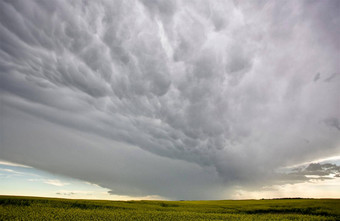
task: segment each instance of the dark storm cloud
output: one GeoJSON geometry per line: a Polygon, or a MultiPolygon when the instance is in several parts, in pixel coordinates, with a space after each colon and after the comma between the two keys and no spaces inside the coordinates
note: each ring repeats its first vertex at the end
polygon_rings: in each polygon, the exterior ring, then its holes
{"type": "MultiPolygon", "coordinates": [[[[198,190],[209,186],[209,194],[226,184],[251,185],[270,176],[276,168],[338,153],[339,149],[339,96],[340,82],[336,75],[325,78],[328,73],[339,73],[339,1],[287,1],[280,3],[261,1],[247,3],[224,1],[207,2],[203,1],[45,1],[2,0],[0,4],[0,77],[1,104],[3,108],[2,118],[13,118],[11,110],[20,110],[22,123],[27,123],[29,114],[35,116],[35,130],[52,137],[53,126],[67,131],[88,134],[97,138],[120,142],[139,147],[136,153],[153,155],[150,159],[161,170],[157,173],[147,165],[138,177],[131,159],[118,171],[113,171],[112,153],[109,144],[102,140],[95,145],[76,139],[70,143],[62,142],[70,148],[58,147],[34,138],[28,147],[24,138],[26,133],[39,134],[24,127],[16,133],[7,133],[1,144],[1,156],[5,159],[93,182],[111,189],[113,193],[134,195],[155,194],[176,198],[183,196],[187,189],[195,184],[194,193],[186,194],[187,198],[208,197],[198,190]],[[158,183],[153,181],[164,172],[172,175],[158,183]],[[76,145],[83,145],[85,156],[78,156],[76,145]],[[32,150],[38,155],[30,155],[31,161],[24,158],[32,150]],[[64,166],[68,164],[77,163],[70,171],[64,166]],[[168,171],[160,159],[167,159],[168,171]],[[87,166],[91,156],[95,156],[92,162],[87,166]],[[169,191],[169,185],[173,185],[173,191],[169,191]],[[43,120],[50,122],[48,128],[43,120]],[[58,159],[65,165],[58,165],[58,159]]],[[[124,147],[114,152],[118,156],[124,153],[124,147]]],[[[68,136],[59,129],[55,136],[68,136]]],[[[20,124],[5,120],[7,125],[20,124]]],[[[144,164],[145,160],[131,158],[144,164]]]]}

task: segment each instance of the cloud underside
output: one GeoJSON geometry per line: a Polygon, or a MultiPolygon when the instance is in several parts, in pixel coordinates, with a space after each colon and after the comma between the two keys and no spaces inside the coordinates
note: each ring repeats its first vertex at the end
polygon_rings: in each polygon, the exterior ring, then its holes
{"type": "Polygon", "coordinates": [[[0,1],[0,59],[1,131],[4,137],[1,142],[1,157],[6,160],[89,181],[110,189],[115,194],[138,195],[158,195],[173,198],[217,198],[232,185],[252,186],[272,177],[277,168],[339,153],[340,133],[339,92],[340,88],[339,63],[339,2],[330,0],[321,2],[301,1],[239,3],[230,1],[207,2],[203,1],[52,1],[0,1]]]}

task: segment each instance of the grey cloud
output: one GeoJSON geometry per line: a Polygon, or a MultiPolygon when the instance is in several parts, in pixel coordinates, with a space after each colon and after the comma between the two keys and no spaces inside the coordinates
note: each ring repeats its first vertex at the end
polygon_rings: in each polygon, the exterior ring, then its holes
{"type": "Polygon", "coordinates": [[[56,192],[57,195],[61,195],[70,196],[75,194],[77,193],[71,192],[66,192],[60,193],[62,192],[56,192]]]}
{"type": "MultiPolygon", "coordinates": [[[[0,81],[1,105],[36,117],[37,131],[42,131],[46,121],[57,127],[138,147],[135,153],[158,155],[150,158],[158,165],[163,163],[157,158],[168,160],[169,166],[176,162],[185,168],[185,176],[175,174],[181,166],[169,172],[163,167],[163,172],[172,174],[176,191],[170,192],[149,181],[159,175],[147,166],[143,172],[148,175],[135,177],[134,167],[128,167],[121,183],[107,177],[119,172],[111,172],[110,148],[99,151],[92,144],[84,147],[89,156],[104,158],[103,166],[92,163],[93,169],[84,166],[86,160],[72,155],[79,160],[79,168],[68,172],[63,166],[56,163],[63,155],[78,149],[69,144],[63,143],[68,149],[59,148],[55,156],[34,147],[33,143],[25,150],[46,153],[38,157],[30,156],[38,162],[24,160],[24,150],[19,148],[14,152],[15,139],[26,133],[24,129],[19,133],[7,134],[0,150],[7,159],[16,162],[24,161],[29,165],[97,183],[110,189],[115,193],[134,194],[155,194],[178,197],[179,193],[179,184],[189,188],[191,181],[182,181],[185,177],[202,182],[188,198],[200,197],[199,187],[210,184],[217,189],[226,184],[251,185],[272,175],[272,169],[338,153],[340,141],[337,130],[330,130],[329,126],[338,127],[339,112],[338,95],[340,83],[332,74],[327,84],[309,82],[316,70],[321,73],[336,73],[339,69],[338,55],[339,23],[337,9],[339,4],[329,0],[324,3],[304,1],[287,1],[283,4],[261,1],[244,3],[227,1],[212,2],[194,1],[109,1],[103,0],[94,2],[60,1],[50,2],[17,0],[0,2],[0,81]],[[216,172],[216,183],[198,179],[197,172],[206,169],[216,172]],[[55,158],[55,165],[50,166],[45,158],[55,158]],[[320,38],[323,44],[315,44],[320,38]],[[92,173],[101,171],[101,176],[92,173]]],[[[35,139],[37,147],[43,148],[42,141],[35,139]]],[[[64,163],[70,163],[72,157],[66,157],[64,163]]],[[[100,141],[97,146],[107,145],[106,141],[100,141]]],[[[23,123],[29,116],[22,115],[23,123]]],[[[314,76],[314,81],[320,79],[320,75],[314,76]]],[[[203,177],[210,179],[205,170],[203,177]]]]}
{"type": "Polygon", "coordinates": [[[317,173],[321,171],[325,174],[328,175],[329,175],[333,173],[337,174],[340,173],[340,166],[334,165],[336,164],[327,163],[323,164],[317,163],[313,163],[309,165],[305,170],[308,174],[309,172],[311,173],[307,175],[318,175],[314,173],[317,173]]]}
{"type": "Polygon", "coordinates": [[[300,182],[314,180],[336,179],[339,177],[340,173],[340,167],[335,164],[329,163],[312,163],[308,165],[307,166],[294,168],[291,172],[285,173],[280,174],[280,179],[277,179],[281,182],[300,182]]]}
{"type": "Polygon", "coordinates": [[[333,127],[340,131],[340,122],[338,118],[330,117],[332,118],[328,118],[324,120],[325,124],[331,127],[333,127]]]}
{"type": "Polygon", "coordinates": [[[317,73],[314,78],[314,82],[318,81],[320,78],[320,73],[317,73]]]}
{"type": "Polygon", "coordinates": [[[7,146],[12,148],[1,149],[1,157],[16,160],[40,169],[90,182],[111,189],[111,193],[116,194],[135,196],[160,195],[169,199],[184,199],[216,198],[223,199],[225,190],[224,186],[213,167],[202,168],[195,164],[179,160],[161,157],[142,150],[136,147],[113,141],[91,134],[59,126],[32,116],[12,108],[5,107],[1,112],[6,117],[1,124],[7,126],[2,129],[2,134],[7,138],[1,141],[1,146],[7,146]]]}
{"type": "Polygon", "coordinates": [[[323,81],[328,82],[332,81],[335,77],[337,77],[338,74],[334,73],[330,76],[328,77],[323,81]]]}

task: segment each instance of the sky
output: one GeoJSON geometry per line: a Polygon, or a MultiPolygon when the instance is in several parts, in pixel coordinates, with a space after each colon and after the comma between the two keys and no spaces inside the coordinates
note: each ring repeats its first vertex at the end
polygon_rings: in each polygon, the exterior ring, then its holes
{"type": "Polygon", "coordinates": [[[340,61],[340,0],[313,1],[258,1],[130,0],[122,1],[102,0],[94,1],[62,0],[53,1],[33,0],[0,0],[0,163],[1,195],[33,195],[78,198],[119,199],[166,199],[175,200],[297,197],[340,198],[340,178],[340,61]]]}

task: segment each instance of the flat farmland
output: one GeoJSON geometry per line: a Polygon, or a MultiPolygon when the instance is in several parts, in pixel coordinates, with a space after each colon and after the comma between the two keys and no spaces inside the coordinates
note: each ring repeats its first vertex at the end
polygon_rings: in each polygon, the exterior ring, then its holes
{"type": "Polygon", "coordinates": [[[165,220],[266,220],[340,220],[340,199],[287,199],[265,200],[228,200],[206,201],[116,201],[94,200],[80,200],[51,198],[8,196],[0,196],[0,220],[165,220]]]}

